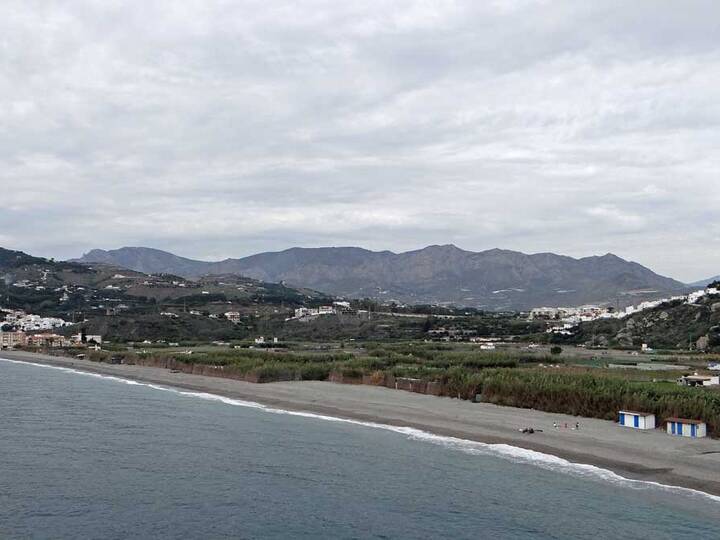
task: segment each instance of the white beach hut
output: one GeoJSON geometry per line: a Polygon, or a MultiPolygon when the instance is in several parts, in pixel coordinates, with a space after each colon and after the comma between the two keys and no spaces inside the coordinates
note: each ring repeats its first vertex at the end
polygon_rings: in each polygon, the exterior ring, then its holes
{"type": "Polygon", "coordinates": [[[655,429],[656,423],[655,415],[650,413],[634,411],[619,411],[619,424],[622,426],[628,427],[636,429],[647,430],[655,429]]]}
{"type": "Polygon", "coordinates": [[[666,421],[666,425],[667,433],[674,436],[679,436],[695,438],[703,438],[707,436],[707,428],[706,423],[697,420],[677,418],[668,418],[666,421]]]}

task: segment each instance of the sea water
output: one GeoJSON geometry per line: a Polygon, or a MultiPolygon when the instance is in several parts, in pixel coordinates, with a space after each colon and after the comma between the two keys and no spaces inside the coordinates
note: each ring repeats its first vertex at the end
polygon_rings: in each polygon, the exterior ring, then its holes
{"type": "Polygon", "coordinates": [[[427,434],[420,431],[284,411],[222,397],[5,360],[0,361],[0,538],[554,538],[646,538],[651,539],[720,538],[720,499],[692,491],[627,480],[607,471],[508,446],[487,445],[427,434]]]}

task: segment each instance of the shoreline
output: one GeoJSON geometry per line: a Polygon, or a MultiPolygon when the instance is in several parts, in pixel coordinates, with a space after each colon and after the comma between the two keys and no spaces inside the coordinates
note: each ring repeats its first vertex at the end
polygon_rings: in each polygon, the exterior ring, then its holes
{"type": "Polygon", "coordinates": [[[608,421],[492,405],[363,385],[345,385],[328,382],[280,382],[259,384],[236,380],[173,372],[163,368],[98,363],[79,359],[16,351],[0,351],[0,358],[69,369],[253,402],[277,409],[328,416],[354,421],[415,429],[436,435],[488,444],[502,444],[558,457],[576,464],[590,465],[611,471],[627,479],[658,483],[670,487],[681,487],[720,497],[720,441],[709,439],[691,439],[672,437],[659,430],[643,432],[621,427],[608,421]],[[524,426],[544,431],[530,435],[519,433],[524,426]],[[580,430],[570,429],[576,422],[580,423],[580,430]],[[554,422],[561,424],[559,430],[553,427],[554,422]]]}

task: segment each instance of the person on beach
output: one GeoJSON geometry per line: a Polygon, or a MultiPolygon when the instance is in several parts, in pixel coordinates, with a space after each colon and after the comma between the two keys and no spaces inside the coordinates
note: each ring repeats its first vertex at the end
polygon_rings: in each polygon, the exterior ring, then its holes
{"type": "Polygon", "coordinates": [[[580,428],[579,422],[576,422],[575,429],[577,430],[581,429],[580,428]]]}

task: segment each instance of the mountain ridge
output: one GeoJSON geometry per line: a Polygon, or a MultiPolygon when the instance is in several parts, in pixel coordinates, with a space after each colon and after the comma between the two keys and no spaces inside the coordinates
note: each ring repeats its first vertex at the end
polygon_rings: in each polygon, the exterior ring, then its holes
{"type": "Polygon", "coordinates": [[[694,282],[688,284],[688,286],[693,287],[704,287],[711,283],[715,282],[720,281],[720,275],[717,275],[712,277],[694,282]]]}
{"type": "Polygon", "coordinates": [[[445,303],[494,310],[516,310],[548,305],[575,305],[598,303],[627,305],[685,290],[686,286],[678,281],[657,274],[638,263],[625,260],[611,253],[578,258],[546,252],[531,254],[497,248],[476,252],[464,250],[450,243],[399,253],[389,251],[373,251],[353,246],[309,248],[298,247],[212,262],[195,260],[152,248],[126,247],[115,250],[92,250],[73,262],[106,263],[148,273],[173,273],[190,279],[210,274],[235,274],[270,282],[281,282],[314,289],[338,296],[375,298],[413,304],[428,303],[445,303]]]}

